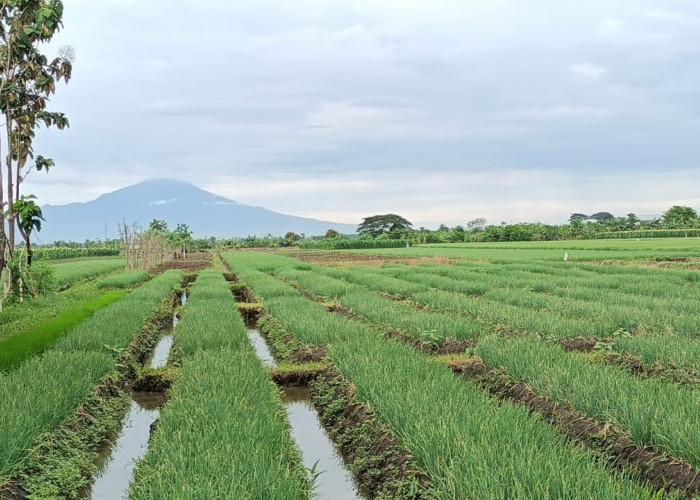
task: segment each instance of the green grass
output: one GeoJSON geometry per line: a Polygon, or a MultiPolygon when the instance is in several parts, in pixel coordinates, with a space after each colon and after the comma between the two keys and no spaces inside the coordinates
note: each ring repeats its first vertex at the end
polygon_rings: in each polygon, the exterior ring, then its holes
{"type": "Polygon", "coordinates": [[[697,410],[700,405],[700,394],[695,390],[654,379],[639,379],[622,368],[591,363],[576,353],[566,353],[558,346],[539,342],[529,338],[509,338],[491,337],[480,342],[475,351],[489,367],[506,369],[510,375],[529,384],[535,392],[548,396],[559,402],[570,404],[583,413],[594,419],[613,423],[629,433],[637,446],[652,446],[677,458],[686,461],[696,469],[700,468],[700,437],[697,432],[700,421],[700,415],[697,410]]]}
{"type": "Polygon", "coordinates": [[[0,484],[23,468],[27,459],[26,453],[39,435],[56,427],[71,413],[86,396],[95,383],[114,368],[114,358],[102,353],[84,353],[49,351],[43,357],[30,359],[11,372],[0,375],[0,484]]]}
{"type": "Polygon", "coordinates": [[[74,411],[90,390],[108,373],[116,369],[118,359],[166,296],[183,279],[180,271],[168,271],[127,295],[121,300],[99,310],[67,333],[51,348],[42,355],[27,360],[12,371],[0,375],[0,484],[19,471],[26,463],[26,453],[41,434],[52,431],[74,411]]]}
{"type": "Polygon", "coordinates": [[[467,243],[419,245],[409,248],[353,250],[344,251],[351,253],[365,253],[395,256],[418,257],[424,256],[479,260],[503,259],[537,261],[545,260],[554,261],[561,261],[566,251],[570,261],[603,260],[641,260],[673,257],[700,256],[700,238],[657,238],[659,239],[625,240],[577,240],[533,242],[467,243]]]}
{"type": "Polygon", "coordinates": [[[243,322],[235,307],[228,285],[218,271],[203,271],[192,287],[185,313],[175,332],[176,339],[183,347],[182,369],[178,381],[171,391],[171,398],[164,410],[146,456],[138,465],[130,496],[132,500],[185,498],[290,499],[308,498],[310,486],[298,452],[292,440],[278,391],[267,376],[247,339],[243,322]]]}
{"type": "Polygon", "coordinates": [[[175,286],[182,280],[183,272],[170,270],[129,293],[124,299],[96,312],[89,320],[80,324],[56,343],[54,349],[65,351],[91,351],[111,353],[119,353],[125,349],[143,325],[153,313],[156,307],[175,286]]]}
{"type": "Polygon", "coordinates": [[[110,257],[108,258],[77,260],[78,261],[51,263],[51,267],[54,269],[56,278],[60,287],[64,288],[83,280],[92,278],[115,271],[124,267],[124,259],[120,257],[110,257]]]}
{"type": "Polygon", "coordinates": [[[104,277],[97,281],[96,286],[99,288],[116,288],[120,289],[127,288],[145,281],[149,279],[149,276],[147,272],[142,270],[130,270],[115,275],[104,277]]]}
{"type": "Polygon", "coordinates": [[[65,312],[58,317],[31,330],[8,338],[0,342],[0,372],[8,370],[18,365],[28,357],[41,353],[76,326],[97,311],[121,299],[125,293],[121,291],[110,291],[93,299],[77,305],[74,309],[65,312]]]}
{"type": "Polygon", "coordinates": [[[482,390],[456,378],[447,368],[416,354],[409,346],[368,338],[333,346],[330,350],[330,358],[354,384],[359,398],[369,403],[380,419],[387,423],[423,469],[431,475],[435,491],[433,497],[440,499],[469,498],[489,499],[602,498],[641,498],[640,488],[630,481],[618,476],[599,461],[594,453],[568,443],[565,437],[523,408],[499,403],[493,400],[482,390]]]}

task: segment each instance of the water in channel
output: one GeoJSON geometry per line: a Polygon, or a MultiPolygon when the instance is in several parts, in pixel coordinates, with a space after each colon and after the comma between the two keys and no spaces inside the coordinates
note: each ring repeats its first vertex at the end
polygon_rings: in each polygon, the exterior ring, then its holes
{"type": "MultiPolygon", "coordinates": [[[[282,387],[282,398],[292,432],[292,436],[301,452],[303,465],[318,475],[314,482],[314,492],[311,498],[319,500],[357,500],[371,497],[357,485],[352,474],[346,467],[319,420],[318,415],[311,401],[308,387],[282,387]]],[[[276,367],[276,363],[264,339],[257,329],[249,328],[246,333],[263,366],[276,367]]]]}
{"type": "Polygon", "coordinates": [[[128,498],[128,490],[137,461],[141,459],[147,451],[151,426],[160,416],[159,408],[164,402],[164,394],[140,392],[132,394],[132,399],[128,413],[116,442],[105,451],[104,467],[96,477],[91,489],[89,498],[93,500],[119,500],[128,498]]]}
{"type": "MultiPolygon", "coordinates": [[[[175,312],[172,319],[172,329],[165,335],[161,338],[155,347],[149,363],[148,364],[150,368],[160,368],[166,365],[173,342],[173,334],[172,332],[179,322],[178,314],[175,312]]],[[[181,306],[185,306],[187,302],[187,293],[183,292],[180,299],[181,306]]]]}
{"type": "Polygon", "coordinates": [[[303,465],[308,469],[314,468],[314,473],[320,473],[314,483],[313,499],[334,500],[354,500],[366,498],[370,498],[356,483],[352,474],[346,467],[322,426],[317,413],[311,402],[308,388],[292,387],[284,387],[283,392],[283,400],[292,431],[292,435],[301,452],[303,465]]]}

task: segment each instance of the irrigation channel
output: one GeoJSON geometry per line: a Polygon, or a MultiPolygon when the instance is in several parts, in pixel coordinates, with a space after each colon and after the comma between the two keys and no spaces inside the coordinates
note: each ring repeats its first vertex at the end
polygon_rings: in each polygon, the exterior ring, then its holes
{"type": "MultiPolygon", "coordinates": [[[[147,452],[152,426],[160,416],[160,409],[166,402],[165,393],[153,392],[131,391],[129,409],[122,423],[121,430],[115,441],[108,443],[104,448],[101,454],[102,467],[96,476],[88,497],[93,500],[107,500],[128,499],[130,481],[131,482],[136,464],[147,452]]],[[[177,308],[176,306],[172,319],[172,325],[164,331],[146,364],[151,368],[161,368],[166,366],[173,342],[173,332],[179,321],[177,308]]],[[[180,300],[180,305],[185,306],[187,302],[187,292],[183,291],[180,300]]]]}
{"type": "MultiPolygon", "coordinates": [[[[292,436],[301,452],[303,465],[316,476],[312,498],[317,499],[352,500],[372,498],[369,494],[357,484],[353,475],[348,469],[324,429],[311,400],[308,387],[281,387],[282,399],[292,431],[292,436]]],[[[263,365],[269,367],[277,367],[276,362],[265,340],[256,328],[248,328],[247,332],[249,340],[263,365]]]]}

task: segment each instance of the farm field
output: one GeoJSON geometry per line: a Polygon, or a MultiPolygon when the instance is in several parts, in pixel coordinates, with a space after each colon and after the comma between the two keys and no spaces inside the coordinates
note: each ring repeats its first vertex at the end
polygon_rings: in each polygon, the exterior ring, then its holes
{"type": "Polygon", "coordinates": [[[568,253],[569,260],[578,261],[602,260],[641,261],[660,259],[665,260],[700,258],[700,237],[687,238],[659,238],[639,240],[575,240],[532,242],[464,243],[440,244],[427,244],[409,248],[350,250],[338,251],[342,253],[376,254],[406,257],[438,257],[493,260],[562,260],[564,253],[568,253]]]}
{"type": "MultiPolygon", "coordinates": [[[[55,343],[0,375],[0,497],[17,486],[47,492],[58,473],[34,466],[32,451],[65,426],[95,390],[112,377],[165,393],[147,449],[121,499],[199,498],[235,493],[236,498],[312,498],[316,483],[323,480],[323,462],[306,470],[286,415],[282,387],[292,385],[309,386],[310,401],[360,487],[349,498],[691,498],[700,496],[700,443],[696,437],[700,399],[700,271],[692,268],[693,258],[700,255],[700,239],[662,241],[575,242],[581,249],[551,244],[458,245],[348,252],[227,252],[214,260],[218,267],[189,275],[170,270],[143,283],[144,273],[124,273],[92,283],[101,293],[122,295],[82,320],[55,343]],[[166,367],[148,370],[142,364],[153,344],[139,340],[158,308],[174,313],[173,346],[166,367]],[[273,368],[262,366],[245,329],[258,328],[278,364],[273,368]],[[187,300],[173,306],[172,293],[187,294],[187,300]],[[673,263],[671,267],[647,265],[650,260],[673,263]],[[31,466],[34,476],[20,480],[31,466]],[[577,251],[594,253],[575,259],[577,251]]],[[[79,481],[88,486],[98,466],[85,466],[79,481]]],[[[131,389],[116,391],[122,399],[131,389]]]]}

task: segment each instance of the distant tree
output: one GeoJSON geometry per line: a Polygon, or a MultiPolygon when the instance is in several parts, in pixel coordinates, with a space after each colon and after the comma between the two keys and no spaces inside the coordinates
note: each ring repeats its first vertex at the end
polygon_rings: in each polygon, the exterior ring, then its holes
{"type": "Polygon", "coordinates": [[[615,219],[614,215],[608,212],[599,212],[591,215],[587,218],[603,223],[606,223],[611,221],[615,219]]]}
{"type": "Polygon", "coordinates": [[[569,222],[571,223],[575,221],[584,221],[590,218],[588,215],[581,213],[572,213],[569,218],[569,222]]]}
{"type": "Polygon", "coordinates": [[[285,239],[290,241],[291,242],[296,242],[300,240],[301,236],[291,231],[290,231],[286,233],[284,237],[285,239]]]}
{"type": "Polygon", "coordinates": [[[177,225],[175,229],[169,233],[169,239],[173,247],[178,249],[183,258],[186,256],[188,247],[192,241],[192,232],[187,224],[182,223],[177,225]]]}
{"type": "Polygon", "coordinates": [[[440,224],[440,225],[437,230],[439,232],[450,232],[450,228],[444,224],[440,224]]]}
{"type": "Polygon", "coordinates": [[[468,231],[474,232],[479,231],[483,231],[486,225],[487,221],[484,217],[480,217],[474,219],[467,222],[466,227],[468,231]]]}
{"type": "Polygon", "coordinates": [[[698,213],[690,207],[684,206],[673,206],[662,215],[662,219],[664,226],[671,229],[682,228],[688,228],[693,226],[693,224],[698,222],[698,213]]]}
{"type": "Polygon", "coordinates": [[[166,221],[159,219],[153,219],[150,223],[147,231],[155,233],[168,233],[168,226],[166,221]]]}
{"type": "Polygon", "coordinates": [[[331,239],[338,238],[339,236],[339,232],[333,229],[328,229],[324,236],[325,239],[331,239]]]}
{"type": "Polygon", "coordinates": [[[369,217],[363,219],[363,222],[358,227],[357,232],[361,235],[366,235],[376,237],[382,234],[391,233],[396,233],[411,229],[412,223],[400,216],[393,214],[386,214],[384,215],[377,215],[369,217]]]}
{"type": "Polygon", "coordinates": [[[30,241],[30,236],[33,231],[37,232],[41,230],[41,221],[44,220],[41,208],[35,202],[36,197],[32,194],[27,196],[21,196],[14,204],[14,211],[17,217],[18,228],[21,235],[25,242],[27,253],[27,260],[26,258],[27,267],[31,267],[33,252],[30,241]]]}

